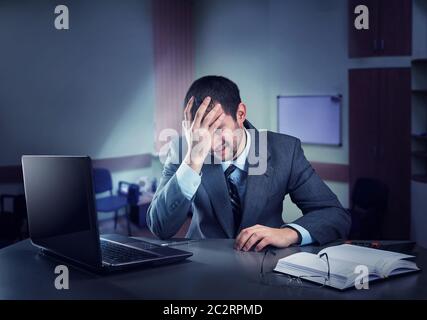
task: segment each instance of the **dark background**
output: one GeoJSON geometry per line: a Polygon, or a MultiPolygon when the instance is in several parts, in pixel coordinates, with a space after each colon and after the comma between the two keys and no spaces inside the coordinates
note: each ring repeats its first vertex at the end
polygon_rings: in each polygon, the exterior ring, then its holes
{"type": "MultiPolygon", "coordinates": [[[[112,171],[115,191],[121,179],[136,183],[141,176],[160,177],[162,165],[159,159],[158,133],[164,128],[180,129],[182,103],[186,89],[194,79],[207,74],[216,74],[228,77],[239,85],[242,97],[248,108],[248,119],[259,129],[277,130],[276,97],[280,95],[306,95],[339,94],[343,95],[342,114],[342,147],[303,145],[306,156],[347,209],[352,207],[355,182],[362,177],[373,178],[384,184],[388,190],[387,207],[381,210],[376,238],[413,238],[426,247],[427,239],[423,231],[427,225],[426,138],[420,134],[427,132],[427,76],[427,20],[427,3],[422,0],[323,0],[248,0],[58,1],[0,1],[0,194],[19,194],[23,192],[20,160],[21,154],[87,154],[112,171]],[[370,9],[370,31],[356,31],[353,27],[353,9],[356,4],[366,4],[370,9]],[[68,5],[70,17],[70,30],[54,29],[55,5],[68,5]]],[[[283,215],[286,222],[292,221],[301,214],[298,209],[286,198],[283,215]]],[[[101,214],[100,219],[108,230],[111,214],[101,214]]],[[[5,211],[13,210],[11,201],[5,201],[5,211]]]]}

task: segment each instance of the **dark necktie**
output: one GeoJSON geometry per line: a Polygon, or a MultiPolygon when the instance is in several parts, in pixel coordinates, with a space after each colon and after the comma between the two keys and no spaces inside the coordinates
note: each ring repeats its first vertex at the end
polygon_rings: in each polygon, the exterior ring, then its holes
{"type": "Polygon", "coordinates": [[[240,199],[237,186],[235,184],[231,178],[231,174],[238,168],[234,165],[230,165],[226,170],[224,174],[226,179],[228,190],[230,200],[233,214],[234,218],[234,231],[236,236],[237,236],[237,232],[241,222],[242,212],[241,202],[240,199]]]}

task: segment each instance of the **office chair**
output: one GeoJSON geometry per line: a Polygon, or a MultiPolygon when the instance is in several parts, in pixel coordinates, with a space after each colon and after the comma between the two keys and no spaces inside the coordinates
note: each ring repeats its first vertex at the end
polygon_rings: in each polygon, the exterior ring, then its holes
{"type": "Polygon", "coordinates": [[[125,209],[125,214],[127,221],[127,229],[129,237],[131,233],[129,214],[127,197],[118,195],[113,195],[112,191],[113,187],[111,174],[108,169],[100,168],[93,168],[94,182],[94,188],[96,194],[101,194],[109,191],[109,196],[98,198],[97,197],[96,202],[97,212],[114,212],[114,230],[116,230],[119,210],[123,208],[125,209]]]}
{"type": "Polygon", "coordinates": [[[381,222],[386,212],[387,208],[389,190],[387,186],[379,180],[368,178],[359,178],[355,183],[352,195],[352,206],[350,210],[352,221],[352,225],[349,238],[354,239],[369,240],[381,238],[381,222]]]}
{"type": "Polygon", "coordinates": [[[27,215],[25,197],[24,195],[13,195],[5,194],[0,196],[0,248],[11,244],[16,241],[21,240],[28,237],[28,230],[27,215]],[[5,203],[7,199],[12,200],[13,206],[12,211],[5,211],[5,203]]]}

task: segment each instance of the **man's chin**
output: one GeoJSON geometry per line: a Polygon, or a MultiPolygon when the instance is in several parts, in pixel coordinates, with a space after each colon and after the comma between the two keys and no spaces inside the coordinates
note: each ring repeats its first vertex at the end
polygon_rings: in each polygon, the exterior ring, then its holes
{"type": "Polygon", "coordinates": [[[229,156],[229,152],[225,149],[224,150],[214,151],[213,154],[216,159],[222,162],[233,159],[229,156]]]}

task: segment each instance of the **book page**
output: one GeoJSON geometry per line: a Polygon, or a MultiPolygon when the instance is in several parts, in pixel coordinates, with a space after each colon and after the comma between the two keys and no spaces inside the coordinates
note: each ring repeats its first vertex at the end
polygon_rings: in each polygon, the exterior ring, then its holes
{"type": "Polygon", "coordinates": [[[283,258],[278,261],[278,266],[284,264],[291,264],[295,266],[298,266],[301,271],[306,270],[311,272],[316,271],[322,274],[327,273],[327,266],[326,262],[318,257],[317,255],[309,253],[303,252],[298,252],[300,253],[293,254],[287,257],[283,258]]]}
{"type": "MultiPolygon", "coordinates": [[[[277,266],[276,271],[280,271],[281,267],[290,267],[299,270],[300,272],[299,276],[306,275],[310,275],[314,274],[324,276],[326,277],[328,273],[328,266],[327,262],[325,258],[321,258],[317,255],[304,252],[300,252],[279,260],[277,266]]],[[[345,261],[337,260],[329,263],[330,267],[330,272],[331,276],[338,276],[342,278],[347,278],[353,275],[354,271],[355,264],[349,261],[345,261]]]]}
{"type": "Polygon", "coordinates": [[[325,248],[318,253],[319,257],[322,253],[326,252],[330,260],[339,260],[350,261],[358,265],[365,265],[369,267],[369,269],[375,270],[383,270],[384,267],[394,263],[402,259],[414,257],[413,256],[392,252],[383,250],[375,249],[352,245],[346,244],[325,248]]]}
{"type": "Polygon", "coordinates": [[[280,272],[297,277],[302,277],[306,280],[320,283],[325,280],[321,278],[310,278],[310,276],[319,276],[327,278],[328,268],[328,264],[325,256],[321,258],[320,255],[326,251],[329,259],[330,273],[330,278],[325,284],[336,288],[343,289],[353,285],[358,273],[354,273],[358,265],[366,265],[370,271],[369,279],[374,280],[396,274],[419,270],[414,262],[402,259],[413,257],[408,255],[356,246],[350,245],[341,245],[323,249],[318,255],[305,252],[300,252],[286,257],[279,260],[274,270],[280,272]]]}

